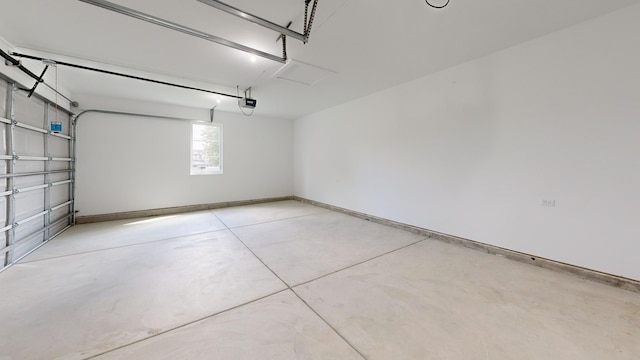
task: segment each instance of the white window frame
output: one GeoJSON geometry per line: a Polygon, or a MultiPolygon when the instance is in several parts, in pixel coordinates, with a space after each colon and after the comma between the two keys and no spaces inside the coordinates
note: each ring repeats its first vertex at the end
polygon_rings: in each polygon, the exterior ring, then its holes
{"type": "Polygon", "coordinates": [[[189,173],[191,175],[197,176],[206,175],[218,175],[223,174],[223,125],[218,123],[212,123],[194,122],[190,124],[190,141],[189,162],[190,166],[189,173]],[[203,168],[199,171],[197,171],[198,165],[195,161],[196,156],[194,156],[194,144],[195,146],[194,137],[194,130],[196,125],[199,126],[206,126],[217,127],[220,134],[219,145],[219,163],[220,165],[218,170],[210,170],[205,172],[203,168]]]}

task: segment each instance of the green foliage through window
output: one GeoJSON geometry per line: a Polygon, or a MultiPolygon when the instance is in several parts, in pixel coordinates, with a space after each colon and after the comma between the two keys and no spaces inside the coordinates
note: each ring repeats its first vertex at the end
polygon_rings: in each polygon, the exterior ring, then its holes
{"type": "Polygon", "coordinates": [[[210,174],[218,174],[222,173],[222,126],[219,124],[192,124],[191,166],[191,175],[210,174]]]}

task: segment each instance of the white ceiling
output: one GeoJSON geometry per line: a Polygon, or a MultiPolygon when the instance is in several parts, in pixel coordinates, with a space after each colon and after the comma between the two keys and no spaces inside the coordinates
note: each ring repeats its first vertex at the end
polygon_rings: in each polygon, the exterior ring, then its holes
{"type": "MultiPolygon", "coordinates": [[[[319,0],[317,14],[308,45],[289,37],[288,52],[290,58],[336,72],[311,87],[273,77],[282,64],[261,58],[253,63],[249,54],[74,0],[0,0],[0,35],[22,52],[164,80],[234,94],[237,85],[243,88],[253,86],[253,97],[258,100],[257,115],[295,118],[465,62],[597,16],[640,2],[635,0],[452,0],[449,6],[441,10],[430,9],[423,0],[386,1],[382,0],[319,0]]],[[[277,55],[281,54],[281,43],[276,43],[277,33],[222,12],[194,0],[111,0],[112,2],[277,55]]],[[[58,80],[73,94],[93,94],[205,108],[214,107],[219,96],[110,76],[58,66],[58,80]]],[[[283,25],[293,20],[292,29],[301,33],[305,0],[225,0],[228,4],[283,25]]],[[[239,111],[231,99],[223,98],[219,110],[239,111]]],[[[43,68],[39,62],[24,62],[37,73],[43,68]]],[[[444,0],[430,0],[436,5],[444,0]]]]}

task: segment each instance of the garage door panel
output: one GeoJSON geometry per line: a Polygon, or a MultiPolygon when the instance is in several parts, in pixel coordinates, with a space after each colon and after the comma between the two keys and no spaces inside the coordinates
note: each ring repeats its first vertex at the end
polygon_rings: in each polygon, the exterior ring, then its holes
{"type": "Polygon", "coordinates": [[[5,99],[7,98],[7,89],[8,83],[7,85],[6,81],[0,79],[0,117],[5,117],[6,119],[6,103],[5,99]]]}
{"type": "Polygon", "coordinates": [[[27,239],[23,240],[16,244],[14,251],[14,258],[18,259],[19,258],[27,254],[38,246],[44,242],[44,233],[40,233],[32,236],[27,239]]]}
{"type": "Polygon", "coordinates": [[[22,91],[13,93],[14,99],[14,112],[16,121],[40,128],[42,128],[44,122],[45,102],[35,97],[28,98],[28,94],[22,91]]]}
{"type": "Polygon", "coordinates": [[[15,194],[15,214],[16,220],[20,220],[28,217],[40,212],[44,211],[44,189],[15,194]]]}
{"type": "Polygon", "coordinates": [[[70,162],[66,161],[55,161],[50,163],[50,170],[68,170],[72,167],[71,166],[70,162]]]}
{"type": "Polygon", "coordinates": [[[44,171],[44,162],[42,161],[16,161],[14,168],[14,171],[16,174],[34,172],[40,172],[44,171]]]}
{"type": "Polygon", "coordinates": [[[34,186],[43,185],[44,183],[44,175],[38,175],[36,176],[18,177],[14,179],[14,184],[17,189],[21,189],[34,186]]]}
{"type": "Polygon", "coordinates": [[[45,216],[43,215],[35,218],[27,222],[21,223],[15,230],[16,238],[18,243],[22,242],[29,236],[44,228],[45,220],[45,216]]]}
{"type": "Polygon", "coordinates": [[[58,157],[69,158],[69,140],[62,138],[51,136],[49,139],[49,156],[54,157],[58,157]]]}
{"type": "MultiPolygon", "coordinates": [[[[54,223],[68,216],[68,215],[70,211],[70,205],[65,206],[65,207],[55,210],[50,213],[50,223],[54,223]]],[[[66,223],[63,223],[63,227],[67,225],[66,223]]]]}
{"type": "Polygon", "coordinates": [[[57,224],[53,226],[49,229],[49,232],[50,236],[53,236],[59,233],[69,227],[65,222],[60,223],[62,224],[57,224]]]}
{"type": "MultiPolygon", "coordinates": [[[[6,141],[7,137],[7,131],[8,125],[4,124],[0,124],[1,135],[0,138],[0,154],[5,155],[9,155],[9,150],[8,150],[6,141]]],[[[0,112],[0,115],[4,115],[4,113],[0,112]]],[[[2,165],[6,165],[4,161],[2,165]]]]}
{"type": "Polygon", "coordinates": [[[50,196],[52,207],[63,203],[67,201],[70,197],[70,185],[62,185],[60,186],[55,186],[50,189],[50,196]]]}
{"type": "Polygon", "coordinates": [[[44,134],[28,129],[17,127],[15,127],[14,134],[14,148],[17,155],[22,156],[38,156],[40,157],[45,156],[44,145],[44,134]]]}
{"type": "Polygon", "coordinates": [[[50,175],[50,181],[52,182],[56,182],[68,180],[71,178],[71,173],[69,172],[64,172],[60,173],[54,173],[50,175]]]}
{"type": "MultiPolygon", "coordinates": [[[[6,210],[7,205],[6,198],[7,197],[0,197],[0,227],[4,227],[7,225],[6,216],[7,215],[6,210]]],[[[0,237],[1,239],[4,234],[0,233],[0,237]]]]}
{"type": "Polygon", "coordinates": [[[67,181],[73,178],[71,161],[70,146],[73,140],[64,137],[73,132],[69,114],[35,95],[29,99],[25,91],[14,91],[6,81],[0,79],[0,117],[16,121],[16,125],[0,123],[0,155],[10,156],[14,154],[18,156],[16,160],[0,160],[0,192],[10,192],[10,195],[0,196],[0,227],[10,227],[10,229],[0,233],[0,250],[4,256],[0,256],[0,269],[9,265],[73,223],[71,216],[73,209],[71,197],[73,193],[71,183],[49,186],[49,184],[67,181]],[[49,133],[51,121],[58,121],[63,125],[59,135],[49,133]],[[48,173],[57,170],[71,170],[63,173],[48,173]],[[31,173],[47,173],[34,175],[31,173]]]}

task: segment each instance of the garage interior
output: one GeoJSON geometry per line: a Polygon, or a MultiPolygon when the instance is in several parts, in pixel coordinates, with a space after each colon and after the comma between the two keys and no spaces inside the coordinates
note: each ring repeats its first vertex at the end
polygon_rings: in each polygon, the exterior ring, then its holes
{"type": "Polygon", "coordinates": [[[0,244],[0,359],[538,359],[542,358],[635,359],[640,358],[640,242],[636,240],[640,210],[640,107],[640,46],[640,0],[533,2],[502,0],[412,0],[399,3],[360,0],[182,1],[122,0],[0,0],[0,126],[2,133],[0,216],[5,219],[0,244]]]}

